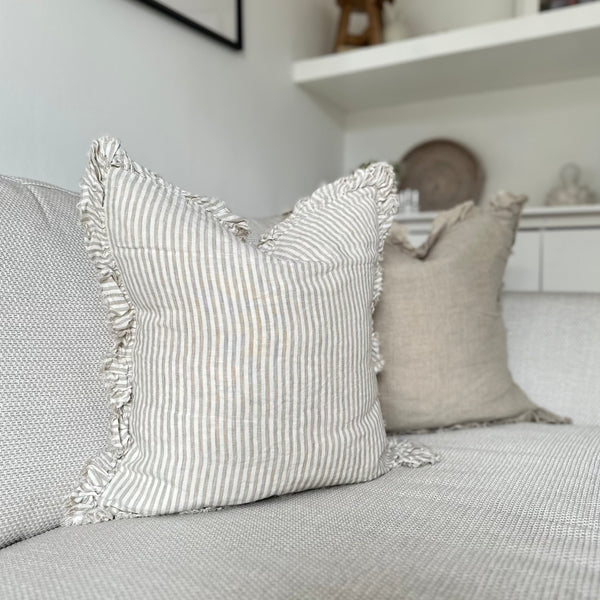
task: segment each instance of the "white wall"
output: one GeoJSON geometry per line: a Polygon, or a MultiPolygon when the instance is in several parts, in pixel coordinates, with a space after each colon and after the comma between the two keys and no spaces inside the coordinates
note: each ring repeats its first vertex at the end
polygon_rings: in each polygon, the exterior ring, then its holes
{"type": "Polygon", "coordinates": [[[358,113],[348,119],[345,146],[345,170],[350,171],[362,162],[372,159],[396,161],[413,146],[432,138],[451,138],[463,142],[480,157],[487,173],[486,196],[502,188],[530,195],[530,205],[543,204],[548,190],[556,184],[558,169],[567,162],[574,161],[582,166],[584,180],[600,194],[600,77],[519,89],[481,94],[358,113]]]}
{"type": "Polygon", "coordinates": [[[513,17],[516,13],[515,0],[410,0],[396,0],[394,4],[384,6],[386,17],[401,17],[411,34],[416,36],[450,30],[513,17]]]}
{"type": "Polygon", "coordinates": [[[119,136],[134,158],[167,178],[195,192],[222,196],[236,212],[253,215],[269,214],[288,207],[297,197],[309,192],[319,181],[337,176],[341,168],[343,132],[316,104],[291,84],[291,59],[330,50],[332,25],[324,0],[244,0],[246,51],[237,54],[134,0],[0,0],[0,172],[45,180],[71,189],[77,186],[91,139],[106,133],[119,136]],[[317,13],[320,26],[305,29],[317,13]]]}

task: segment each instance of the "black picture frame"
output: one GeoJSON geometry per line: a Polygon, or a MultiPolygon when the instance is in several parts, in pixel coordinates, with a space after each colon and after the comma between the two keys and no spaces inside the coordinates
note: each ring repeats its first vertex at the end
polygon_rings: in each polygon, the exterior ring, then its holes
{"type": "Polygon", "coordinates": [[[242,0],[235,0],[236,4],[236,39],[230,39],[204,25],[193,20],[171,8],[166,2],[160,2],[156,0],[138,0],[141,2],[153,8],[185,25],[190,27],[216,41],[223,44],[233,50],[240,51],[243,49],[243,25],[242,0]]]}

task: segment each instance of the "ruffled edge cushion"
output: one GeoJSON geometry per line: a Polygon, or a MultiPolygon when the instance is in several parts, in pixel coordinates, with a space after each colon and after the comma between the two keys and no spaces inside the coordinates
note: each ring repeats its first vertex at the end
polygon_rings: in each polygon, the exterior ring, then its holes
{"type": "MultiPolygon", "coordinates": [[[[502,189],[496,193],[488,208],[482,208],[476,207],[473,201],[467,201],[437,215],[433,223],[431,232],[425,241],[418,247],[413,246],[408,237],[408,230],[399,223],[395,223],[389,237],[389,241],[400,248],[406,254],[418,259],[425,259],[440,238],[445,232],[466,220],[480,214],[482,210],[487,211],[495,217],[509,221],[514,229],[511,247],[516,239],[517,227],[512,225],[520,216],[524,205],[528,199],[526,195],[516,195],[502,189]]],[[[405,430],[403,434],[409,433],[413,434],[428,433],[435,431],[453,430],[530,422],[553,424],[571,424],[573,419],[558,415],[544,408],[535,405],[515,415],[498,419],[460,423],[439,428],[405,430]]]]}
{"type": "MultiPolygon", "coordinates": [[[[119,269],[111,250],[105,219],[106,181],[111,168],[122,168],[131,170],[151,179],[157,185],[172,188],[188,201],[196,203],[221,226],[243,240],[249,231],[246,221],[230,212],[222,201],[212,198],[193,195],[167,183],[164,179],[131,160],[116,138],[104,137],[93,142],[89,154],[89,161],[81,185],[82,194],[79,206],[89,255],[95,265],[104,300],[107,305],[113,340],[113,346],[103,368],[110,405],[110,446],[87,463],[74,490],[67,499],[65,526],[141,516],[100,504],[100,497],[103,490],[115,474],[119,461],[132,445],[129,429],[132,395],[131,373],[132,363],[132,349],[135,337],[136,323],[135,309],[129,298],[119,269]]],[[[393,169],[385,163],[378,163],[329,185],[337,187],[335,197],[372,185],[377,191],[379,235],[378,261],[374,281],[372,313],[383,289],[383,253],[384,243],[397,210],[393,169]]],[[[381,473],[400,465],[412,467],[435,463],[439,458],[437,454],[417,444],[393,436],[389,438],[381,462],[381,473]]],[[[318,191],[311,196],[300,200],[288,218],[276,225],[262,237],[259,246],[267,255],[274,248],[277,240],[305,213],[319,208],[318,191]]],[[[372,353],[375,372],[379,371],[383,364],[379,351],[378,337],[372,328],[372,353]]],[[[216,510],[213,506],[198,510],[216,510]]]]}

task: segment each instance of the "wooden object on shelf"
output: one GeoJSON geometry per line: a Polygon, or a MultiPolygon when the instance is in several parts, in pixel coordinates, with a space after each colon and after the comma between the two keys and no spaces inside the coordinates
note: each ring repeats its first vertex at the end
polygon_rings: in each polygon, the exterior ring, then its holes
{"type": "Polygon", "coordinates": [[[485,177],[483,169],[477,157],[467,148],[455,141],[442,139],[425,142],[410,150],[401,160],[406,171],[400,188],[418,190],[420,197],[420,210],[427,211],[446,210],[469,199],[477,203],[481,197],[485,177]]]}
{"type": "Polygon", "coordinates": [[[336,0],[341,9],[340,17],[334,51],[339,52],[351,48],[380,44],[383,40],[383,23],[382,14],[384,1],[393,2],[393,0],[336,0]],[[351,13],[359,13],[366,14],[368,21],[368,25],[362,34],[351,34],[349,30],[351,13]]]}

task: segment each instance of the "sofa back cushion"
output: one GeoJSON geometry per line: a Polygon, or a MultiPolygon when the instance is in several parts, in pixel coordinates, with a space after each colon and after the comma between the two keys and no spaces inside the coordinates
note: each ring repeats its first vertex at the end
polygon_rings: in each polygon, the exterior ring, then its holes
{"type": "Polygon", "coordinates": [[[95,273],[87,257],[76,205],[79,195],[39,182],[0,176],[0,547],[43,532],[60,524],[65,497],[77,477],[82,461],[105,444],[108,415],[99,365],[111,342],[95,273]]]}
{"type": "Polygon", "coordinates": [[[600,294],[534,293],[506,293],[503,300],[505,321],[507,330],[509,363],[516,382],[520,385],[533,401],[561,414],[569,414],[578,425],[600,425],[600,294]]]}

